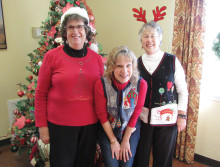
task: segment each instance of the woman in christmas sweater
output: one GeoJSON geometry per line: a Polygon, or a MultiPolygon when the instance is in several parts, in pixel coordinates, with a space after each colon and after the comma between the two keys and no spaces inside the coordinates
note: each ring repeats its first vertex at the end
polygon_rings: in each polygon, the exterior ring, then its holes
{"type": "Polygon", "coordinates": [[[36,125],[39,129],[40,137],[45,144],[50,143],[50,163],[51,167],[92,167],[94,162],[96,147],[97,124],[98,120],[95,113],[94,98],[94,87],[95,81],[102,76],[104,72],[103,63],[100,55],[88,48],[87,45],[91,38],[91,31],[89,27],[89,18],[85,9],[78,7],[73,7],[66,11],[61,18],[61,35],[65,45],[48,51],[45,55],[40,69],[35,98],[35,106],[36,110],[35,115],[36,125]]]}
{"type": "Polygon", "coordinates": [[[162,40],[162,31],[160,26],[153,21],[151,21],[143,25],[139,33],[140,39],[142,46],[146,53],[141,56],[138,60],[138,67],[141,75],[148,83],[149,90],[147,93],[145,104],[142,110],[141,117],[141,133],[134,165],[136,167],[149,167],[149,159],[152,145],[153,163],[153,167],[172,167],[173,154],[176,141],[177,131],[180,132],[186,128],[186,111],[188,99],[188,94],[184,71],[177,57],[168,53],[161,51],[160,47],[162,40]]]}
{"type": "Polygon", "coordinates": [[[131,167],[132,165],[136,149],[140,134],[140,123],[139,116],[142,108],[144,104],[147,88],[147,83],[143,79],[138,76],[137,65],[137,59],[133,52],[129,51],[127,47],[123,46],[113,49],[109,55],[107,62],[107,69],[104,77],[98,80],[95,85],[95,105],[96,113],[102,125],[100,128],[98,136],[102,154],[104,161],[105,167],[131,167]]]}

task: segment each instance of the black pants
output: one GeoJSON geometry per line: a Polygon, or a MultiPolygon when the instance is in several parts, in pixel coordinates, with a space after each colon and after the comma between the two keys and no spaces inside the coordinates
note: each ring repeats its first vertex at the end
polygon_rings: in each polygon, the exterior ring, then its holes
{"type": "Polygon", "coordinates": [[[48,123],[50,138],[50,166],[53,167],[92,167],[94,163],[96,147],[97,127],[97,123],[95,124],[84,126],[75,126],[77,127],[69,126],[61,126],[50,123],[48,123]]]}
{"type": "Polygon", "coordinates": [[[149,162],[151,150],[152,147],[153,161],[153,167],[172,167],[173,157],[177,134],[177,127],[176,125],[172,126],[160,126],[162,127],[155,126],[151,126],[142,122],[141,128],[140,139],[138,145],[137,151],[135,156],[134,167],[147,167],[149,166],[149,162]]]}

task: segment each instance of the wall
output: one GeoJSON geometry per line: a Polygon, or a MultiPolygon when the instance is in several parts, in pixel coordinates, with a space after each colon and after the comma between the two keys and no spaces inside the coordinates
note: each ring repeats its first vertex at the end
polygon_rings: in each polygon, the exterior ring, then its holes
{"type": "Polygon", "coordinates": [[[32,38],[32,27],[39,27],[42,21],[46,19],[49,6],[49,0],[12,0],[2,0],[3,11],[5,27],[7,44],[7,49],[0,49],[0,79],[1,77],[0,86],[0,136],[5,136],[9,131],[9,123],[7,103],[8,100],[20,98],[16,94],[19,87],[15,84],[21,83],[25,83],[25,77],[31,74],[25,69],[29,62],[29,57],[26,55],[31,52],[38,47],[38,39],[32,38]]]}
{"type": "Polygon", "coordinates": [[[168,0],[159,0],[155,1],[147,0],[114,0],[108,1],[110,0],[96,0],[94,4],[94,0],[87,0],[88,5],[90,6],[93,11],[96,21],[96,28],[99,34],[97,37],[98,42],[99,42],[104,46],[104,50],[106,53],[110,52],[112,48],[118,46],[123,45],[127,45],[130,49],[136,53],[137,57],[139,57],[143,51],[140,44],[138,37],[138,32],[144,22],[138,22],[133,16],[134,12],[132,11],[133,7],[139,9],[141,6],[146,12],[146,16],[147,22],[154,19],[152,11],[158,6],[161,8],[163,6],[167,6],[165,19],[158,22],[161,26],[164,32],[163,35],[163,42],[162,49],[168,52],[171,52],[173,19],[175,2],[168,0]]]}
{"type": "MultiPolygon", "coordinates": [[[[0,50],[0,75],[1,79],[0,86],[0,136],[7,135],[9,126],[8,117],[7,100],[19,98],[16,93],[19,88],[16,84],[25,82],[25,77],[29,75],[25,68],[29,62],[28,54],[38,47],[37,39],[32,38],[31,27],[39,27],[46,18],[49,10],[49,0],[18,0],[2,0],[3,2],[4,18],[6,31],[7,45],[8,46],[7,50],[0,50]]],[[[137,22],[133,16],[132,8],[136,8],[143,7],[146,11],[147,20],[153,20],[152,10],[157,6],[167,6],[166,15],[164,20],[158,22],[161,26],[164,32],[162,50],[169,52],[171,52],[173,25],[174,1],[166,0],[151,1],[151,0],[103,0],[87,0],[88,5],[90,6],[94,14],[96,21],[96,28],[98,32],[97,40],[103,45],[105,53],[108,53],[113,47],[121,45],[127,45],[139,57],[143,52],[137,34],[143,22],[137,22]]],[[[210,102],[206,108],[201,107],[199,118],[198,133],[196,147],[196,153],[207,157],[213,159],[220,161],[218,150],[220,136],[213,130],[220,126],[217,119],[220,117],[218,110],[220,106],[219,103],[210,102]],[[209,114],[211,110],[213,114],[209,114]]]]}

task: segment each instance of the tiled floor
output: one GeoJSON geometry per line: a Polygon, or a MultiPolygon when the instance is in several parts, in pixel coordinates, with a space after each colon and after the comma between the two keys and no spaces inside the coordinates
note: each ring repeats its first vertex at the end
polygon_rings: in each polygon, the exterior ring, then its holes
{"type": "MultiPolygon", "coordinates": [[[[10,150],[10,145],[6,145],[8,146],[4,146],[0,147],[0,167],[33,167],[28,161],[28,157],[27,153],[23,153],[22,155],[18,155],[18,153],[12,153],[10,150]]],[[[173,165],[173,167],[208,167],[208,166],[201,164],[197,163],[199,162],[195,162],[192,164],[188,165],[184,163],[177,160],[174,160],[173,165]]]]}

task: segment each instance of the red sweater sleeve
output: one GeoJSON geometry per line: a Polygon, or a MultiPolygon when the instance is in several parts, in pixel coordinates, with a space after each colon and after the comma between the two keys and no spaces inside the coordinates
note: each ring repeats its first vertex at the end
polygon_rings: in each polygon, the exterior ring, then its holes
{"type": "Polygon", "coordinates": [[[106,105],[107,107],[107,100],[104,94],[103,84],[102,83],[101,79],[100,79],[96,81],[94,91],[95,91],[94,95],[95,93],[95,108],[96,114],[101,123],[102,124],[108,121],[108,115],[106,105]]]}
{"type": "Polygon", "coordinates": [[[133,127],[135,127],[137,120],[142,110],[143,105],[144,106],[147,90],[147,82],[143,79],[141,79],[140,84],[140,88],[138,96],[138,101],[134,111],[128,123],[128,126],[133,127]]]}
{"type": "Polygon", "coordinates": [[[49,89],[51,85],[52,68],[51,67],[52,60],[50,60],[49,54],[45,54],[39,73],[38,78],[37,86],[35,94],[35,123],[36,127],[42,127],[47,126],[47,98],[49,89]]]}

